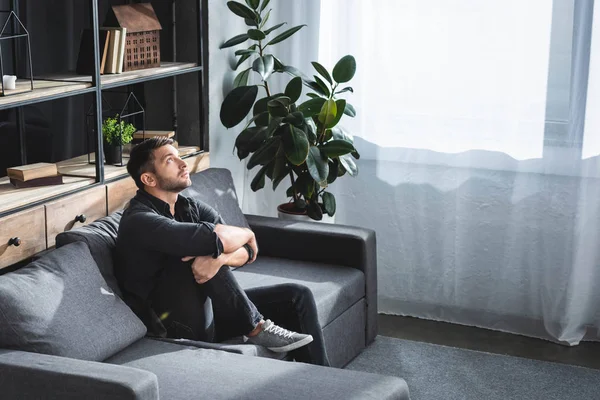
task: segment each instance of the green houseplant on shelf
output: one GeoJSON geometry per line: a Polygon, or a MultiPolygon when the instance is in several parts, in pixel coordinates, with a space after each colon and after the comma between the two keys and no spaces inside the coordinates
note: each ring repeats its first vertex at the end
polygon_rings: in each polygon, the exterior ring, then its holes
{"type": "Polygon", "coordinates": [[[311,62],[317,74],[311,79],[306,77],[296,68],[286,65],[269,52],[275,44],[282,42],[304,27],[300,25],[286,30],[269,39],[270,34],[286,24],[280,23],[266,28],[271,11],[266,9],[271,0],[246,0],[246,5],[235,1],[229,1],[226,6],[236,15],[243,18],[249,29],[222,44],[220,49],[232,47],[252,40],[251,46],[234,52],[239,57],[236,70],[248,59],[252,59],[252,66],[238,73],[234,81],[234,87],[221,104],[220,119],[225,127],[232,128],[251,115],[250,120],[236,138],[235,145],[240,160],[250,157],[247,164],[248,169],[259,168],[251,183],[251,189],[256,192],[264,187],[266,178],[272,181],[273,191],[285,179],[289,178],[290,184],[286,192],[291,201],[278,207],[278,211],[293,214],[304,214],[314,220],[321,220],[325,214],[331,217],[336,213],[336,198],[327,189],[336,179],[345,175],[356,176],[358,170],[355,161],[360,156],[353,144],[353,138],[338,125],[343,116],[354,117],[356,113],[353,106],[344,99],[338,98],[340,94],[353,91],[352,86],[340,87],[352,79],[356,70],[356,62],[352,55],[343,56],[336,64],[331,73],[318,62],[311,62]],[[282,93],[272,93],[268,79],[276,73],[289,73],[292,77],[282,93]],[[307,101],[297,104],[302,94],[303,87],[309,88],[307,101]],[[253,85],[248,83],[253,72],[261,81],[253,85]]]}
{"type": "Polygon", "coordinates": [[[106,164],[116,164],[122,161],[122,146],[130,143],[133,139],[133,135],[136,129],[133,125],[122,120],[119,121],[119,116],[117,115],[113,118],[109,117],[104,120],[102,124],[103,147],[106,164]]]}

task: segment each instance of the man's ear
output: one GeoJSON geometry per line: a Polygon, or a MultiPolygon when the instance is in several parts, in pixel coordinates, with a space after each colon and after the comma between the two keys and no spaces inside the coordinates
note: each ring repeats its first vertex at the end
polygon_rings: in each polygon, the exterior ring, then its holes
{"type": "Polygon", "coordinates": [[[143,173],[140,177],[141,182],[145,185],[151,187],[155,187],[157,183],[155,176],[151,173],[147,172],[143,173]]]}

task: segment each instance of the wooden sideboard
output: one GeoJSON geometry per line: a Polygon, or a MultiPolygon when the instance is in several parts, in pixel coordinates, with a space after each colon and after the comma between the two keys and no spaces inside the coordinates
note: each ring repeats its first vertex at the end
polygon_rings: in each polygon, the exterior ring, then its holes
{"type": "MultiPolygon", "coordinates": [[[[103,185],[89,187],[90,188],[5,217],[0,218],[0,268],[4,268],[20,261],[27,259],[44,250],[54,247],[57,234],[88,224],[111,213],[122,209],[135,194],[137,188],[131,177],[126,177],[103,185]]],[[[208,152],[185,159],[191,174],[209,168],[210,161],[208,152]]]]}

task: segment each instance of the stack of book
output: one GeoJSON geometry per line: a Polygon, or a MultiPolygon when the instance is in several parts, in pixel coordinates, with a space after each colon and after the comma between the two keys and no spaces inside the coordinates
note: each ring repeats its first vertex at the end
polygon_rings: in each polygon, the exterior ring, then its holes
{"type": "Polygon", "coordinates": [[[26,188],[63,184],[63,177],[58,172],[56,164],[52,163],[36,163],[32,164],[7,168],[7,175],[9,178],[12,185],[17,188],[26,188]]]}
{"type": "MultiPolygon", "coordinates": [[[[126,40],[126,28],[116,27],[100,28],[99,37],[100,74],[117,74],[123,72],[124,57],[126,40]]],[[[82,34],[76,70],[77,74],[92,75],[94,71],[93,34],[93,29],[84,29],[82,34]]]]}

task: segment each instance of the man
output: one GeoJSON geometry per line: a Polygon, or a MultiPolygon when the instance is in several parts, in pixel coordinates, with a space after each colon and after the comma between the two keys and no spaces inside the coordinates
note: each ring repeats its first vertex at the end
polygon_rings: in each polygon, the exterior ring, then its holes
{"type": "Polygon", "coordinates": [[[255,261],[258,253],[258,246],[253,232],[248,229],[225,225],[217,212],[204,203],[178,194],[191,185],[186,163],[179,157],[171,139],[153,138],[144,141],[132,149],[127,168],[139,189],[122,216],[117,239],[117,262],[116,275],[127,303],[146,325],[150,335],[215,342],[239,336],[247,337],[248,342],[264,346],[275,352],[295,351],[293,356],[299,361],[328,365],[321,332],[317,321],[315,304],[311,292],[298,285],[277,285],[245,292],[241,289],[229,267],[239,267],[255,261]],[[264,319],[251,299],[262,309],[284,320],[290,331],[264,319]],[[308,334],[296,333],[290,329],[302,330],[308,334]]]}

